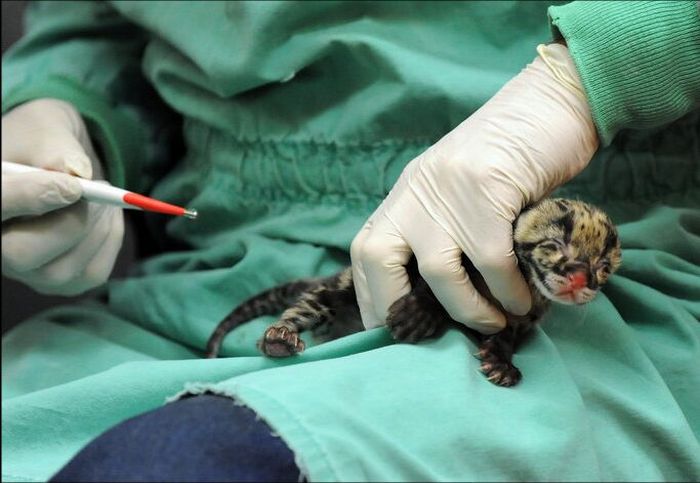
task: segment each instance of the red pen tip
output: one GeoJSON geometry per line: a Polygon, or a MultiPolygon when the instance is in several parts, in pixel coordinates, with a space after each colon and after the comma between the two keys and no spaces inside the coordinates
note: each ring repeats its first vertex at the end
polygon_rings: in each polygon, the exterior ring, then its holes
{"type": "Polygon", "coordinates": [[[197,216],[197,212],[193,210],[187,210],[184,208],[157,200],[141,195],[134,193],[129,193],[123,196],[124,202],[143,209],[144,210],[178,216],[186,216],[189,218],[194,218],[197,216]]]}

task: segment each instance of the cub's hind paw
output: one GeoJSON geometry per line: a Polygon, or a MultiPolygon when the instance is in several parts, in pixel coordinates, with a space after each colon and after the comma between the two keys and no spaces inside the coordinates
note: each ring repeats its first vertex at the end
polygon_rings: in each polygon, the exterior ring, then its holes
{"type": "Polygon", "coordinates": [[[519,369],[510,363],[502,362],[491,362],[483,361],[480,368],[490,382],[503,387],[508,387],[516,385],[521,379],[522,375],[519,369]]]}
{"type": "Polygon", "coordinates": [[[287,357],[304,351],[305,345],[297,332],[291,330],[286,327],[276,327],[272,326],[267,328],[263,336],[258,343],[258,348],[266,355],[270,357],[287,357]]]}
{"type": "Polygon", "coordinates": [[[408,294],[395,302],[389,309],[389,313],[386,323],[394,339],[405,342],[414,343],[435,335],[438,330],[442,325],[442,320],[440,315],[424,309],[413,294],[408,294]]]}

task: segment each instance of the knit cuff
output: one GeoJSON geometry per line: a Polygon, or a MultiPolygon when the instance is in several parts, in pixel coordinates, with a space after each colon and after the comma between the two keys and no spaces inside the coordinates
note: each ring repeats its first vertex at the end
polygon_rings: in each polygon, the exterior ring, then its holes
{"type": "Polygon", "coordinates": [[[589,101],[602,146],[608,145],[621,128],[651,128],[671,122],[700,105],[700,17],[696,1],[613,1],[599,2],[577,1],[548,9],[550,24],[555,39],[565,38],[570,53],[576,65],[589,101]]]}

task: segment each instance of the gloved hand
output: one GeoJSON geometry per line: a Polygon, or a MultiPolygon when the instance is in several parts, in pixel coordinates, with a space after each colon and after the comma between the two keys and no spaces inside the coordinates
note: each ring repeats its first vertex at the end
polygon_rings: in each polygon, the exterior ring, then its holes
{"type": "Polygon", "coordinates": [[[104,283],[111,272],[122,243],[124,230],[123,214],[120,208],[82,201],[78,201],[82,193],[79,182],[61,171],[87,178],[103,179],[101,166],[96,156],[84,123],[78,112],[68,103],[53,99],[40,99],[18,106],[2,117],[2,159],[54,170],[59,172],[15,174],[2,174],[2,271],[4,275],[22,282],[44,294],[76,295],[104,283]]]}
{"type": "Polygon", "coordinates": [[[411,289],[404,265],[414,253],[421,273],[438,299],[453,319],[485,334],[495,333],[505,327],[505,316],[476,291],[461,264],[461,253],[465,254],[484,278],[492,294],[511,314],[526,314],[532,304],[529,290],[518,267],[513,248],[513,222],[525,206],[538,200],[583,170],[597,149],[599,141],[580,79],[565,46],[554,44],[538,47],[539,56],[475,113],[422,154],[408,164],[389,194],[353,240],[351,253],[357,298],[365,328],[383,325],[391,304],[411,289]]]}

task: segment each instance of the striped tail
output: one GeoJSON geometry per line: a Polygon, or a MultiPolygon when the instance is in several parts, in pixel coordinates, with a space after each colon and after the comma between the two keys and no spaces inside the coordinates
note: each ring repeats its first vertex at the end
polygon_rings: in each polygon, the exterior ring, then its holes
{"type": "Polygon", "coordinates": [[[207,343],[206,358],[217,358],[222,343],[227,334],[244,323],[260,316],[279,313],[293,304],[302,293],[317,285],[319,281],[307,280],[300,280],[272,288],[245,301],[225,317],[218,325],[207,343]]]}

